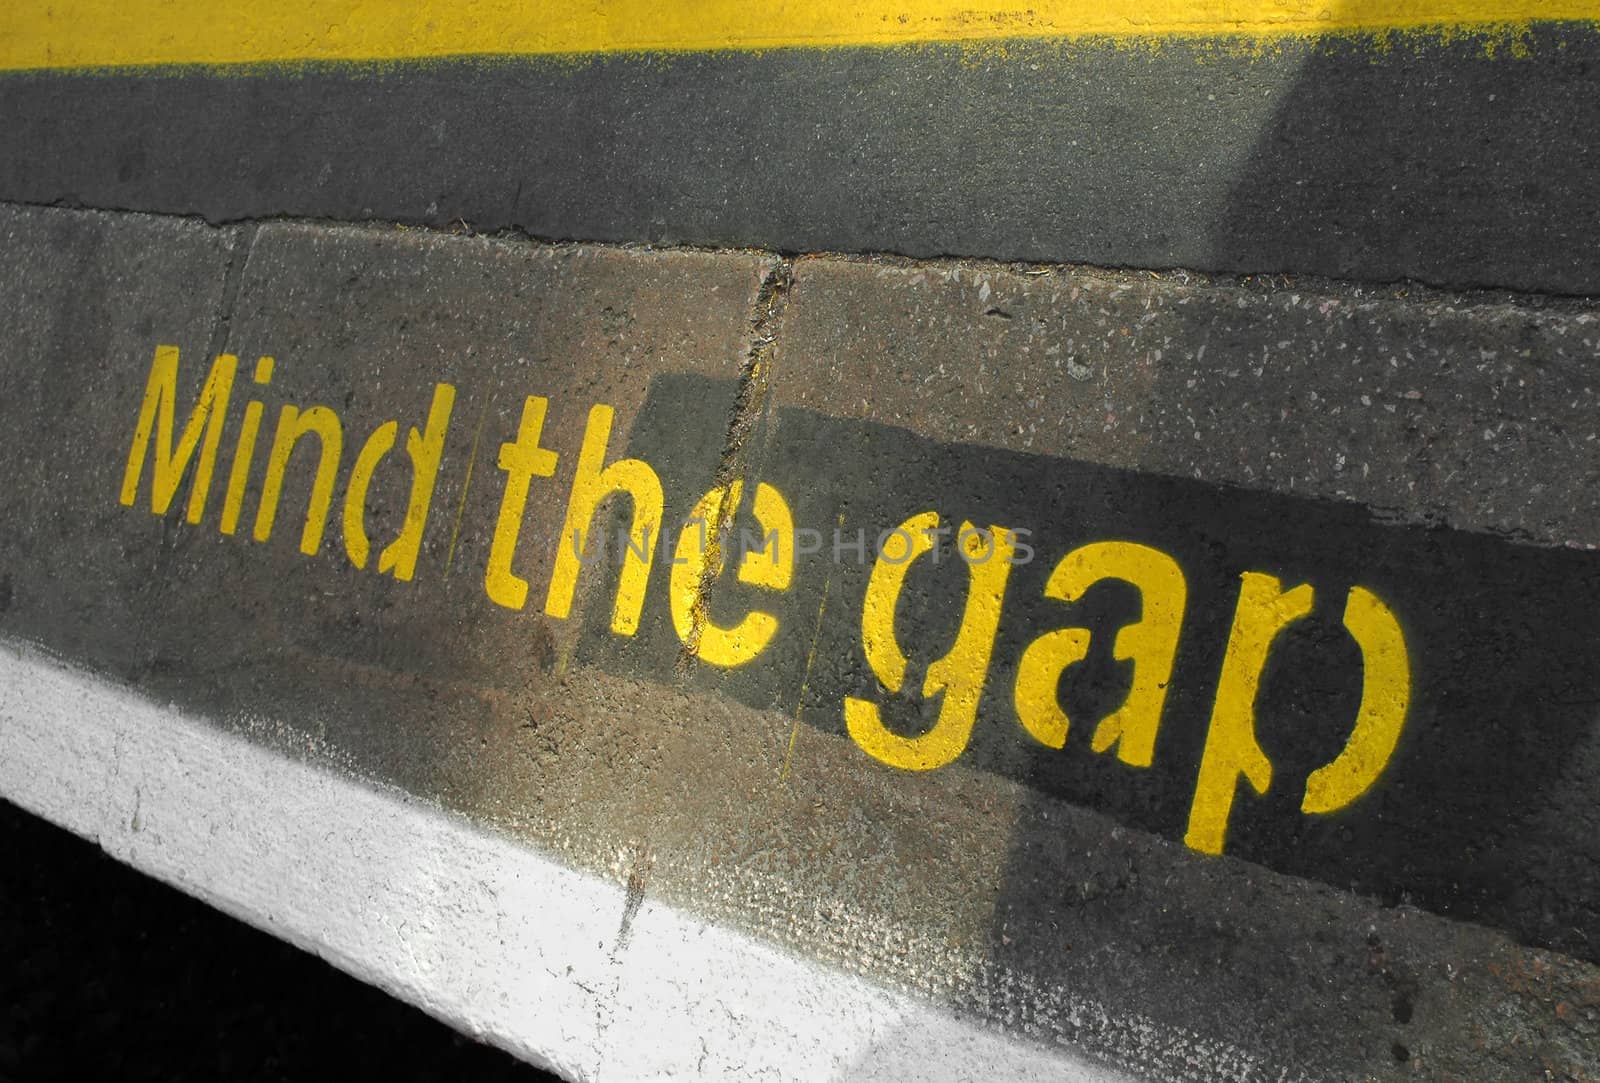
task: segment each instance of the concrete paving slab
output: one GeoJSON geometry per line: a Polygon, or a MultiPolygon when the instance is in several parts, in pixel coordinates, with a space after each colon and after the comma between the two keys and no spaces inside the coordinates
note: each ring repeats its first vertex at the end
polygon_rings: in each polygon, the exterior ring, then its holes
{"type": "Polygon", "coordinates": [[[10,402],[0,455],[15,483],[0,533],[6,603],[8,795],[127,847],[121,852],[443,1014],[580,1079],[711,1057],[710,1074],[733,1074],[742,1054],[786,1079],[849,1074],[815,1039],[862,1005],[845,1060],[889,1078],[921,1053],[961,1074],[1008,1049],[1010,1069],[1163,1079],[1511,1078],[1596,1071],[1593,629],[1597,585],[1585,366],[1600,349],[1600,321],[1587,303],[1178,280],[1083,270],[540,245],[406,230],[284,223],[218,229],[134,215],[6,208],[12,262],[0,292],[24,316],[0,356],[10,402]],[[880,552],[878,534],[931,510],[948,524],[1031,529],[1032,560],[978,561],[987,542],[880,552]],[[212,825],[307,876],[238,877],[207,864],[212,825]],[[769,555],[700,545],[695,516],[785,542],[769,555]],[[419,802],[455,817],[413,855],[384,855],[419,802]],[[171,844],[120,828],[159,790],[171,844]],[[635,1060],[605,1020],[660,1034],[661,1062],[635,1060]],[[742,977],[797,959],[793,1027],[774,983],[742,977]],[[736,1022],[665,1009],[686,988],[736,1022]],[[427,933],[397,939],[372,924],[406,909],[427,933]],[[398,893],[361,910],[392,857],[398,893]],[[142,766],[132,788],[112,768],[130,747],[142,766]],[[115,798],[83,807],[102,774],[115,798]]]}
{"type": "Polygon", "coordinates": [[[1600,543],[1600,518],[1584,495],[1600,480],[1600,450],[1591,362],[1600,348],[1600,319],[1591,305],[1505,296],[1311,283],[1215,280],[1187,272],[1109,274],[1085,268],[1023,270],[983,264],[902,265],[871,260],[797,259],[773,402],[912,429],[929,438],[1067,458],[1239,487],[1359,503],[1396,522],[1435,523],[1553,546],[1591,548],[1600,543]]]}

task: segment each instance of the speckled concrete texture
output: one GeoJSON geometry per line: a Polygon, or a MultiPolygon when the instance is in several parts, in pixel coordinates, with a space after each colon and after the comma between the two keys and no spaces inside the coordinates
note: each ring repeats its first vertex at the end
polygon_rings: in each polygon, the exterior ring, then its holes
{"type": "Polygon", "coordinates": [[[1402,520],[1436,522],[1554,545],[1600,546],[1600,513],[1584,495],[1600,484],[1600,440],[1593,363],[1600,350],[1600,312],[1590,305],[1490,293],[1470,295],[1280,279],[1214,280],[1184,272],[1109,273],[1079,268],[1012,269],[990,264],[885,265],[876,261],[798,260],[781,353],[777,400],[908,427],[937,439],[1085,459],[1104,464],[1267,490],[1356,501],[1402,520]]]}
{"type": "Polygon", "coordinates": [[[281,215],[524,231],[540,238],[751,246],[796,253],[830,251],[1076,262],[1115,267],[1196,267],[1231,273],[1314,273],[1371,282],[1405,281],[1600,294],[1600,212],[1593,199],[1600,165],[1590,148],[1598,117],[1593,85],[1600,33],[1576,24],[1537,24],[1512,34],[1408,33],[1260,43],[1225,38],[916,44],[885,48],[779,49],[562,58],[458,58],[419,63],[135,71],[5,73],[0,84],[0,199],[199,215],[220,223],[281,215]]]}
{"type": "MultiPolygon", "coordinates": [[[[836,724],[840,696],[870,675],[861,660],[816,645],[858,648],[862,568],[806,564],[765,671],[721,671],[675,641],[662,565],[653,570],[637,635],[609,631],[617,562],[584,570],[571,618],[546,617],[542,604],[591,405],[617,408],[605,461],[640,455],[657,471],[671,530],[717,482],[781,477],[800,515],[872,517],[921,496],[1045,509],[1064,530],[1143,515],[1229,573],[1232,552],[1295,552],[1294,515],[1328,529],[1302,555],[1354,568],[1367,550],[1434,587],[1445,567],[1526,569],[1534,597],[1581,609],[1600,532],[1588,494],[1599,467],[1586,372],[1600,349],[1600,314],[1583,302],[949,262],[920,263],[540,244],[397,229],[274,223],[214,228],[163,218],[11,207],[0,212],[11,258],[0,281],[19,330],[0,349],[0,462],[12,480],[0,497],[0,634],[290,758],[402,790],[626,891],[992,1027],[1151,1079],[1585,1078],[1599,1072],[1600,976],[1591,947],[1596,729],[1584,683],[1537,687],[1536,647],[1555,641],[1562,673],[1580,673],[1594,649],[1581,622],[1510,611],[1505,639],[1417,656],[1444,667],[1504,651],[1500,697],[1460,717],[1514,720],[1527,700],[1561,737],[1501,727],[1458,753],[1490,776],[1498,755],[1518,770],[1486,804],[1517,813],[1494,837],[1459,840],[1468,886],[1522,874],[1530,888],[1453,909],[1449,896],[1349,889],[1359,876],[1293,870],[1294,827],[1258,860],[1198,854],[1137,810],[1041,783],[1023,751],[984,752],[935,772],[897,772],[868,757],[836,724]],[[337,513],[360,441],[387,419],[421,429],[435,383],[457,390],[415,579],[404,583],[347,558],[337,513]],[[154,349],[178,344],[180,422],[216,352],[242,358],[206,514],[184,521],[185,485],[164,517],[117,497],[154,349]],[[241,416],[250,394],[267,404],[259,457],[281,404],[324,405],[345,425],[334,512],[316,556],[297,548],[315,456],[292,459],[279,526],[265,544],[249,536],[261,472],[252,474],[238,533],[216,527],[241,416]],[[541,446],[558,454],[553,477],[533,479],[515,566],[531,585],[521,610],[488,599],[484,571],[508,473],[501,462],[528,395],[550,400],[541,446]],[[1068,513],[1050,496],[1069,473],[1109,502],[1068,513]],[[271,385],[250,386],[250,365],[274,356],[271,385]],[[1260,537],[1228,536],[1235,514],[1260,537]]],[[[1485,608],[1515,603],[1519,580],[1443,594],[1426,627],[1478,628],[1485,608]]],[[[406,473],[385,467],[365,506],[374,539],[393,537],[406,517],[406,473]]],[[[1312,669],[1348,663],[1352,647],[1315,638],[1299,646],[1312,669]]],[[[924,606],[901,629],[924,646],[951,623],[924,606]]],[[[749,602],[724,576],[705,599],[714,616],[749,602]]],[[[1349,708],[1348,672],[1301,698],[1349,708]]],[[[1187,804],[1193,775],[1179,794],[1150,791],[1153,817],[1187,804]]],[[[1371,835],[1338,836],[1319,837],[1354,862],[1371,835]]],[[[1018,750],[1007,718],[985,713],[986,731],[1018,750]]],[[[625,522],[630,504],[617,500],[597,522],[625,522]]],[[[1264,704],[1301,694],[1269,681],[1264,704]]],[[[1429,715],[1449,738],[1450,700],[1429,715]]]]}

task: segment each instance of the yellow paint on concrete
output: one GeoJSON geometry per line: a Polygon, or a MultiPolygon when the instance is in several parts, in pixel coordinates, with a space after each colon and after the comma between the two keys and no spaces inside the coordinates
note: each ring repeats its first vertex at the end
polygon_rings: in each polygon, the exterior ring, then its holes
{"type": "MultiPolygon", "coordinates": [[[[700,660],[726,669],[746,664],[765,650],[781,625],[777,616],[760,610],[750,611],[738,624],[727,628],[712,621],[707,600],[708,590],[725,568],[724,543],[731,540],[732,526],[743,492],[743,481],[737,480],[711,490],[701,499],[680,531],[670,573],[670,610],[676,634],[691,654],[700,660]]],[[[737,578],[740,583],[776,592],[787,591],[792,583],[796,560],[793,515],[786,499],[776,488],[762,481],[756,488],[752,511],[761,529],[761,536],[740,538],[741,555],[737,578]]]]}
{"type": "MultiPolygon", "coordinates": [[[[1119,760],[1134,767],[1152,766],[1157,734],[1177,653],[1187,597],[1187,582],[1176,560],[1159,550],[1130,541],[1093,542],[1070,552],[1054,569],[1043,591],[1046,597],[1069,603],[1079,602],[1094,585],[1113,578],[1135,586],[1141,598],[1141,618],[1118,631],[1114,646],[1114,658],[1135,663],[1131,686],[1124,704],[1099,722],[1090,747],[1099,754],[1117,746],[1119,760]]],[[[1088,628],[1068,627],[1043,635],[1027,648],[1019,663],[1013,699],[1024,728],[1048,748],[1064,748],[1070,724],[1057,695],[1063,671],[1087,657],[1092,632],[1088,628]]]]}
{"type": "MultiPolygon", "coordinates": [[[[880,534],[860,610],[860,656],[833,659],[848,670],[865,660],[882,692],[839,696],[846,730],[863,752],[894,768],[924,772],[959,761],[979,724],[1010,726],[997,696],[980,718],[993,658],[1041,615],[1006,604],[1010,569],[1033,560],[1030,528],[946,526],[940,511],[929,509],[880,534]],[[945,654],[896,618],[912,575],[941,577],[966,600],[945,654]],[[919,699],[937,716],[914,737],[899,731],[904,709],[919,699]]],[[[530,492],[535,478],[554,479],[562,452],[541,446],[549,399],[526,395],[516,438],[501,445],[496,467],[506,476],[485,566],[484,593],[494,604],[520,611],[531,583],[514,571],[532,496],[538,517],[563,514],[543,613],[571,620],[580,574],[587,574],[602,606],[607,582],[618,583],[610,624],[612,634],[631,638],[639,629],[666,507],[660,476],[643,458],[606,462],[616,410],[605,402],[591,405],[563,513],[558,492],[530,492]],[[630,523],[607,556],[606,523],[626,507],[630,523]]],[[[420,556],[457,390],[438,382],[422,430],[385,420],[362,442],[347,475],[343,452],[359,442],[331,407],[283,404],[261,485],[253,537],[270,542],[281,496],[290,490],[298,513],[308,464],[315,462],[299,549],[317,555],[340,479],[344,478],[343,535],[349,564],[366,570],[374,548],[366,520],[375,473],[410,463],[411,485],[403,528],[377,556],[375,572],[410,582],[420,556]],[[316,460],[299,457],[295,482],[285,483],[297,445],[315,435],[316,460]]],[[[1122,580],[1140,593],[1139,616],[1115,630],[1113,658],[1134,663],[1124,704],[1101,719],[1087,747],[1140,770],[1154,766],[1163,709],[1185,625],[1188,583],[1176,559],[1156,548],[1124,540],[1090,541],[1061,557],[1044,588],[1044,597],[1074,605],[1105,579],[1122,580]]],[[[1242,782],[1260,796],[1273,785],[1274,766],[1257,737],[1257,697],[1276,644],[1287,627],[1313,613],[1317,593],[1309,583],[1286,589],[1275,574],[1244,570],[1198,769],[1185,843],[1204,853],[1221,854],[1242,782]]],[[[122,476],[119,502],[134,508],[149,476],[150,512],[164,518],[189,478],[188,523],[202,523],[237,374],[238,356],[220,353],[197,391],[194,372],[180,380],[178,346],[156,346],[122,476]]],[[[1309,774],[1300,811],[1308,815],[1335,815],[1376,785],[1399,748],[1412,696],[1411,664],[1401,620],[1379,596],[1356,584],[1347,594],[1343,623],[1362,655],[1362,698],[1348,742],[1336,758],[1309,774]]],[[[756,609],[726,628],[711,621],[705,591],[727,571],[724,550],[747,483],[739,479],[704,494],[681,529],[670,563],[668,602],[673,628],[698,659],[723,668],[753,663],[781,635],[798,633],[775,614],[756,609]]],[[[781,595],[823,560],[821,532],[796,528],[791,502],[774,485],[758,480],[750,507],[759,532],[740,531],[738,583],[781,595]]],[[[1047,628],[1023,650],[1013,678],[1016,721],[1042,745],[1068,754],[1069,721],[1060,704],[1064,671],[1088,657],[1093,628],[1047,628]]],[[[254,449],[267,403],[251,399],[240,422],[219,529],[234,534],[254,469],[254,449]]],[[[812,631],[780,779],[787,777],[819,647],[833,576],[828,573],[812,631]]],[[[833,532],[832,563],[865,562],[872,544],[864,527],[849,541],[842,511],[833,532]]],[[[452,563],[487,406],[474,435],[445,567],[452,563]]],[[[264,354],[254,369],[257,389],[271,385],[274,357],[264,354]]]]}
{"type": "Polygon", "coordinates": [[[1314,607],[1315,590],[1307,583],[1285,591],[1277,577],[1257,572],[1245,572],[1218,684],[1201,762],[1185,842],[1192,848],[1209,854],[1221,854],[1239,781],[1247,781],[1258,796],[1268,792],[1275,769],[1256,736],[1256,702],[1263,673],[1274,643],[1287,626],[1308,616],[1314,607]]]}
{"type": "MultiPolygon", "coordinates": [[[[949,563],[967,565],[967,597],[956,638],[946,654],[927,666],[921,698],[939,701],[937,720],[920,736],[906,737],[887,727],[877,702],[855,697],[844,698],[844,717],[848,733],[865,752],[884,763],[906,770],[924,771],[944,766],[958,759],[969,744],[997,635],[1006,585],[1014,556],[1014,534],[1009,528],[992,524],[986,531],[965,520],[954,533],[963,559],[949,563]]],[[[910,663],[896,636],[895,611],[912,563],[934,549],[941,518],[935,510],[909,517],[882,542],[869,581],[862,614],[861,641],[866,660],[889,693],[901,693],[910,663]]]]}
{"type": "Polygon", "coordinates": [[[1396,616],[1378,596],[1358,585],[1349,591],[1343,622],[1361,649],[1363,660],[1363,692],[1357,720],[1346,747],[1333,762],[1309,774],[1301,810],[1309,814],[1333,813],[1350,805],[1373,785],[1393,756],[1407,716],[1411,692],[1410,663],[1401,626],[1396,616]]]}
{"type": "Polygon", "coordinates": [[[1600,0],[1099,0],[709,0],[595,0],[533,3],[515,0],[182,0],[15,0],[0,7],[0,70],[329,61],[387,61],[471,55],[548,55],[646,51],[756,50],[788,47],[863,46],[1024,38],[1303,37],[1330,33],[1507,27],[1545,21],[1600,23],[1600,0]]]}
{"type": "Polygon", "coordinates": [[[600,505],[614,495],[627,496],[632,510],[631,524],[626,536],[617,538],[622,550],[616,557],[622,568],[610,626],[615,635],[633,636],[638,628],[664,512],[664,492],[658,475],[647,462],[631,458],[605,463],[615,412],[614,407],[602,403],[591,406],[568,501],[565,521],[559,535],[556,556],[544,612],[555,620],[570,617],[581,568],[603,556],[604,529],[594,525],[600,505]]]}

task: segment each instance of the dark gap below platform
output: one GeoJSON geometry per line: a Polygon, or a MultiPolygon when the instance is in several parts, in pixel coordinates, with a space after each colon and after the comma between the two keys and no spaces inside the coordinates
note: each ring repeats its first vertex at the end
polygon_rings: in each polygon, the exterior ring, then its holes
{"type": "Polygon", "coordinates": [[[0,850],[7,858],[0,894],[0,1081],[67,1079],[276,1081],[343,1078],[515,1080],[536,1083],[557,1079],[469,1038],[300,950],[246,925],[112,859],[86,841],[0,800],[0,850]]]}

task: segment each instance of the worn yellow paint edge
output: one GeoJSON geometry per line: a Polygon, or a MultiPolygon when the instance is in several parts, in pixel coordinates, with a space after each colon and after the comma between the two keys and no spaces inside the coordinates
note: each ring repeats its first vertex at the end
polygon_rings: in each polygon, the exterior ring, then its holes
{"type": "Polygon", "coordinates": [[[531,3],[514,0],[289,0],[271,4],[199,0],[32,0],[0,9],[0,70],[74,69],[415,60],[473,56],[542,56],[716,51],[1040,39],[1244,38],[1259,41],[1332,35],[1428,31],[1452,35],[1555,22],[1600,25],[1600,0],[1355,0],[1331,5],[1322,0],[1047,0],[813,0],[805,5],[788,0],[598,0],[531,3]]]}

